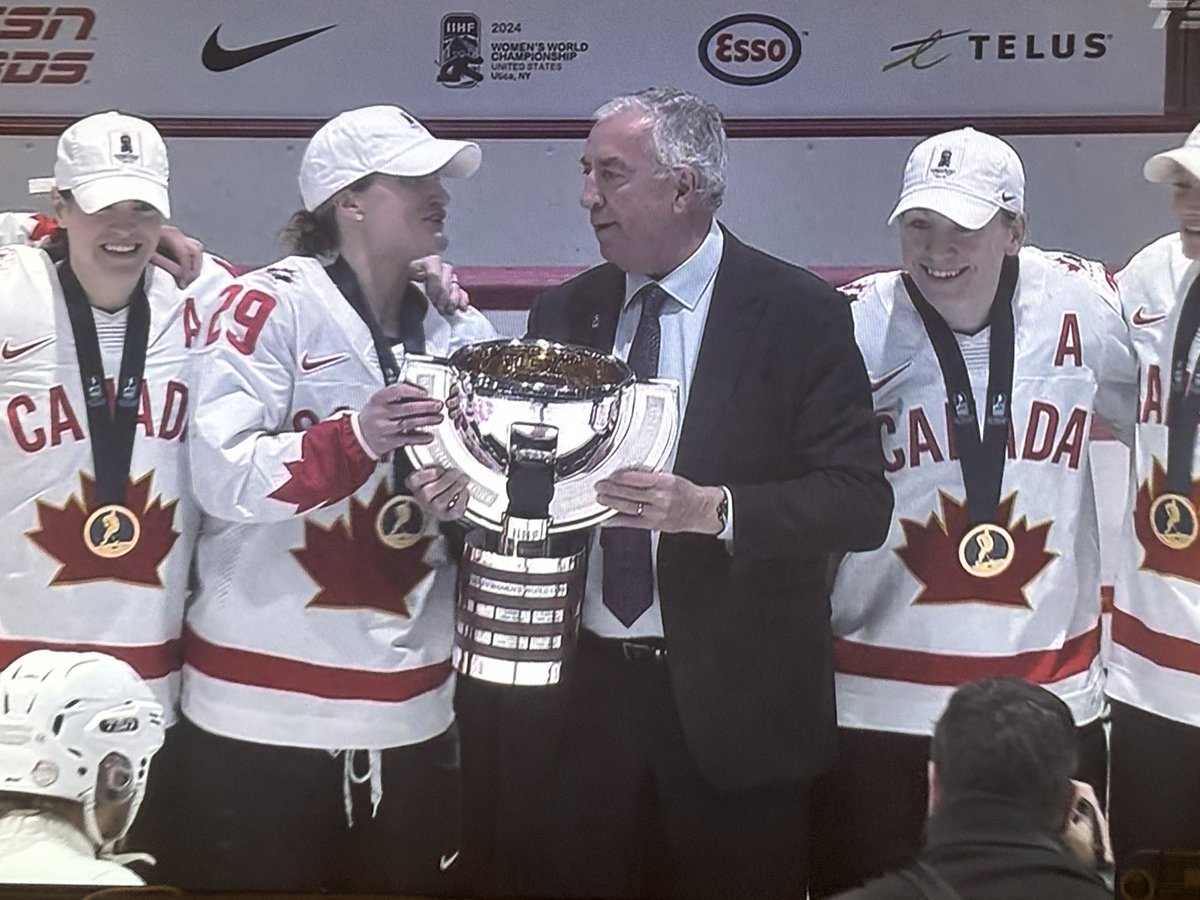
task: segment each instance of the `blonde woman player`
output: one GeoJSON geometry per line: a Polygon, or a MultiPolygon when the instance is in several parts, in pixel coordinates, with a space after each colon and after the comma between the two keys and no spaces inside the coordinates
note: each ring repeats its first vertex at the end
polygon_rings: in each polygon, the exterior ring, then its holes
{"type": "MultiPolygon", "coordinates": [[[[304,207],[289,229],[295,253],[239,280],[222,292],[200,371],[190,432],[195,490],[208,517],[198,556],[199,593],[189,613],[183,707],[189,779],[180,825],[193,856],[183,884],[190,888],[447,893],[457,872],[460,787],[450,659],[455,572],[442,537],[419,526],[419,510],[405,491],[404,445],[431,440],[425,430],[442,420],[441,404],[400,379],[399,357],[406,351],[447,355],[460,345],[495,336],[490,324],[474,309],[440,314],[410,280],[412,262],[444,249],[448,200],[442,178],[469,176],[480,164],[476,144],[436,139],[414,118],[398,107],[378,106],[344,112],[322,127],[307,147],[299,176],[304,207]]],[[[447,500],[461,516],[466,492],[447,500]]]]}

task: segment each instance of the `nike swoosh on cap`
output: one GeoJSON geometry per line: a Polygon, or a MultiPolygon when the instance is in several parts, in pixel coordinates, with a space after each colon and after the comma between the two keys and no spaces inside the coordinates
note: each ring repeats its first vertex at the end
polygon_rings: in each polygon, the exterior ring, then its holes
{"type": "Polygon", "coordinates": [[[10,341],[6,339],[0,350],[0,356],[6,361],[12,361],[48,345],[54,342],[55,336],[51,335],[44,338],[34,340],[25,344],[16,346],[10,346],[10,341]]]}
{"type": "Polygon", "coordinates": [[[1147,311],[1145,306],[1139,306],[1132,315],[1131,322],[1134,326],[1143,327],[1155,324],[1164,320],[1169,316],[1165,313],[1161,314],[1147,315],[1147,311]]]}
{"type": "Polygon", "coordinates": [[[894,379],[905,370],[912,365],[912,361],[910,360],[880,378],[881,379],[871,381],[871,391],[876,392],[894,379]]]}
{"type": "Polygon", "coordinates": [[[221,24],[210,34],[202,50],[201,62],[209,71],[222,72],[235,69],[333,28],[337,24],[332,24],[315,29],[244,47],[232,49],[222,47],[217,39],[221,24]]]}
{"type": "Polygon", "coordinates": [[[300,368],[305,372],[313,372],[333,365],[341,362],[349,358],[349,354],[336,354],[324,357],[310,357],[307,351],[302,356],[300,360],[300,368]]]}

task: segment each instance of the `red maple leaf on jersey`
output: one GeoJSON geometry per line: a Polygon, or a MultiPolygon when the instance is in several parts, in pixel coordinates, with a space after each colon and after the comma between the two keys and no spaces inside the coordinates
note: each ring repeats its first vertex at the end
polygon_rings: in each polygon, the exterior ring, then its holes
{"type": "Polygon", "coordinates": [[[353,498],[349,505],[349,522],[340,516],[329,529],[310,521],[305,521],[305,546],[291,551],[298,562],[321,588],[307,606],[331,608],[371,608],[405,617],[411,617],[406,601],[409,594],[433,569],[422,560],[432,539],[424,538],[409,548],[397,549],[386,546],[376,537],[375,522],[379,511],[391,495],[385,482],[381,482],[369,504],[365,505],[353,498]]]}
{"type": "Polygon", "coordinates": [[[163,586],[158,569],[179,536],[173,525],[176,500],[163,504],[160,495],[148,502],[152,484],[152,472],[135,481],[127,481],[125,506],[137,515],[140,523],[140,537],[135,547],[122,557],[106,558],[95,555],[86,546],[83,536],[85,521],[96,508],[94,479],[80,474],[82,502],[73,494],[62,508],[40,501],[36,501],[39,527],[26,533],[27,537],[61,564],[49,584],[69,584],[103,580],[110,580],[155,587],[163,586]]]}
{"type": "MultiPolygon", "coordinates": [[[[1136,497],[1134,511],[1135,532],[1145,554],[1140,569],[1148,570],[1200,583],[1200,540],[1183,549],[1171,549],[1160,542],[1151,529],[1150,518],[1150,509],[1154,499],[1166,492],[1167,473],[1164,467],[1155,458],[1151,478],[1146,482],[1140,484],[1136,497]]],[[[1200,482],[1193,481],[1189,498],[1195,506],[1200,506],[1200,482]]]]}
{"type": "Polygon", "coordinates": [[[932,513],[923,525],[913,520],[901,519],[907,544],[895,550],[923,587],[913,604],[960,603],[987,603],[1026,608],[1031,607],[1024,589],[1058,554],[1045,550],[1050,521],[1029,528],[1024,516],[1015,523],[1010,523],[1016,492],[1001,501],[997,511],[997,523],[1004,527],[1012,536],[1014,557],[1010,565],[1001,574],[988,578],[979,577],[963,569],[959,562],[959,543],[971,526],[966,506],[939,490],[941,517],[932,513]]]}

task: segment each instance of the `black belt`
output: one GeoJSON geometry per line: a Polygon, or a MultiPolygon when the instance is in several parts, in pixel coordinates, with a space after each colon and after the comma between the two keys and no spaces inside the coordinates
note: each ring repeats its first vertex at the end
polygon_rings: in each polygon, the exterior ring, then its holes
{"type": "Polygon", "coordinates": [[[617,659],[627,662],[640,662],[665,663],[667,654],[666,641],[661,638],[624,639],[616,638],[606,638],[582,628],[579,633],[578,646],[596,655],[611,659],[617,659]]]}

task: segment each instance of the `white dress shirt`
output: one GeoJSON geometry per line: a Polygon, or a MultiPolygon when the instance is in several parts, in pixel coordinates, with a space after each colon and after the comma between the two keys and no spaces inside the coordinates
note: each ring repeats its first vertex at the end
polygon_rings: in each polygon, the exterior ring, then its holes
{"type": "MultiPolygon", "coordinates": [[[[663,306],[660,316],[661,336],[658,377],[675,380],[679,386],[680,422],[687,408],[690,388],[724,245],[723,233],[714,220],[707,235],[694,253],[678,267],[657,282],[670,298],[663,306]]],[[[605,638],[636,638],[660,637],[664,635],[657,579],[657,555],[659,532],[651,532],[651,550],[654,570],[652,606],[627,629],[602,602],[603,554],[597,529],[593,535],[582,612],[583,627],[605,638]]],[[[653,280],[643,275],[627,274],[624,305],[619,315],[612,354],[627,360],[641,315],[641,298],[634,299],[638,290],[653,280]]],[[[678,442],[677,435],[664,466],[664,471],[673,471],[678,442]]],[[[720,537],[732,536],[732,512],[731,508],[726,527],[720,537]]]]}

